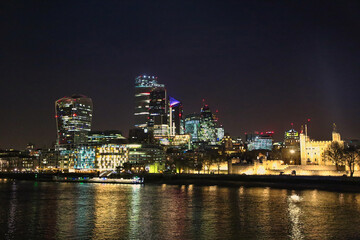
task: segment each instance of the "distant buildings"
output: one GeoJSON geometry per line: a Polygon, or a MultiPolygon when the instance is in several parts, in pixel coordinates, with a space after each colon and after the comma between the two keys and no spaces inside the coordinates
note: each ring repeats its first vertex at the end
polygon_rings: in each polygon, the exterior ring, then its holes
{"type": "Polygon", "coordinates": [[[286,131],[284,135],[284,139],[283,148],[281,149],[282,153],[282,160],[283,158],[285,164],[295,165],[299,165],[301,164],[300,159],[300,137],[299,132],[298,132],[293,128],[288,131],[286,131]]]}
{"type": "Polygon", "coordinates": [[[198,113],[190,114],[185,116],[184,125],[184,132],[191,135],[191,140],[194,146],[198,146],[213,145],[219,145],[224,136],[224,128],[218,123],[217,118],[212,112],[209,107],[206,103],[201,109],[199,115],[198,113]]]}
{"type": "Polygon", "coordinates": [[[97,144],[116,143],[126,143],[127,141],[125,137],[123,136],[121,131],[117,130],[106,130],[104,131],[93,131],[89,132],[88,137],[88,144],[97,144]]]}
{"type": "Polygon", "coordinates": [[[87,143],[87,136],[91,129],[93,106],[92,99],[82,95],[74,95],[70,97],[65,97],[60,99],[55,102],[55,114],[57,129],[57,145],[73,145],[87,143]]]}
{"type": "Polygon", "coordinates": [[[271,151],[273,148],[273,140],[272,136],[274,132],[270,131],[263,133],[262,131],[259,135],[258,131],[253,134],[246,134],[246,138],[247,146],[248,151],[259,150],[266,150],[271,151]]]}

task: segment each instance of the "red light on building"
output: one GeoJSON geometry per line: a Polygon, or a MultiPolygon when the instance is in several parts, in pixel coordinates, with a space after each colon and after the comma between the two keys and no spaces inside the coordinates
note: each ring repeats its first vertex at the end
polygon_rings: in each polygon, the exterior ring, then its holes
{"type": "Polygon", "coordinates": [[[73,114],[73,117],[76,117],[77,115],[78,114],[73,114]]]}
{"type": "Polygon", "coordinates": [[[309,118],[306,120],[309,122],[312,120],[309,118]]]}

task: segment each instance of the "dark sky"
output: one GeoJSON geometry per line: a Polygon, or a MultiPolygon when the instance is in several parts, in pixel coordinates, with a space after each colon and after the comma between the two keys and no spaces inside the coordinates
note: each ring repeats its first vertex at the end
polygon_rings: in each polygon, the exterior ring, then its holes
{"type": "Polygon", "coordinates": [[[236,136],[255,130],[274,130],[276,139],[280,139],[293,121],[296,130],[308,118],[312,118],[309,130],[311,137],[319,139],[331,139],[332,122],[336,122],[343,138],[360,138],[360,1],[354,1],[133,1],[9,1],[0,2],[0,117],[0,148],[24,148],[28,142],[34,142],[38,147],[49,146],[56,138],[56,128],[54,116],[54,101],[77,92],[93,98],[94,106],[93,130],[120,129],[126,136],[133,121],[134,93],[134,77],[141,74],[157,75],[160,82],[165,84],[170,95],[183,101],[185,113],[199,112],[203,97],[212,109],[218,109],[220,120],[231,135],[236,136]]]}

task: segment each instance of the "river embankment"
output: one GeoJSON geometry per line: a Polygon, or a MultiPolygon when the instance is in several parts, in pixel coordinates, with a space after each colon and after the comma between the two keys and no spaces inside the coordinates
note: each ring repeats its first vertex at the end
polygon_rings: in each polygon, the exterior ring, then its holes
{"type": "MultiPolygon", "coordinates": [[[[107,178],[114,179],[139,177],[144,180],[144,184],[158,184],[181,185],[219,186],[236,187],[244,186],[245,187],[266,187],[292,189],[313,189],[330,191],[351,192],[360,192],[360,177],[345,177],[323,176],[305,176],[275,175],[242,175],[220,174],[153,174],[148,173],[144,174],[138,174],[134,175],[130,174],[114,174],[107,178]]],[[[50,182],[55,181],[60,178],[70,180],[67,182],[79,182],[79,178],[81,182],[92,182],[85,180],[97,177],[96,173],[87,174],[81,173],[0,173],[0,178],[19,180],[48,181],[50,182]]],[[[115,183],[115,181],[109,181],[109,183],[115,183]]]]}
{"type": "Polygon", "coordinates": [[[360,192],[360,177],[344,177],[322,176],[310,176],[270,175],[250,175],[200,174],[150,174],[144,176],[145,183],[152,184],[188,185],[190,184],[197,185],[212,185],[234,187],[238,187],[242,186],[249,187],[267,187],[291,189],[312,189],[332,191],[355,192],[360,192]]]}

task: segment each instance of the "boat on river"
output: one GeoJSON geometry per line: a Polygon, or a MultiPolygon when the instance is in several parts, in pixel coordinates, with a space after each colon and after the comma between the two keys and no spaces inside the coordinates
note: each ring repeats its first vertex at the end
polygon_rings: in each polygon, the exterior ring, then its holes
{"type": "Polygon", "coordinates": [[[74,182],[93,183],[101,183],[130,184],[141,184],[144,182],[143,178],[138,177],[128,178],[130,179],[121,178],[117,179],[117,178],[95,177],[91,178],[87,177],[62,177],[54,176],[53,179],[53,181],[60,182],[74,182]]]}

